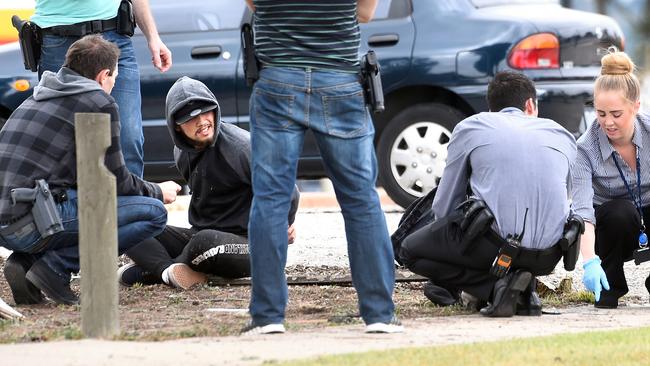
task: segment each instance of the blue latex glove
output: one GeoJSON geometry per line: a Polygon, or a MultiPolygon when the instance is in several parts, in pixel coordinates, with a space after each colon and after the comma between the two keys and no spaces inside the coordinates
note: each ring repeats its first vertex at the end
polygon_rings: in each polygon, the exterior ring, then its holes
{"type": "Polygon", "coordinates": [[[595,300],[598,301],[600,300],[600,294],[603,288],[608,291],[610,288],[606,275],[601,265],[600,257],[596,256],[583,264],[584,272],[583,279],[583,283],[589,292],[590,291],[595,292],[595,300]]]}

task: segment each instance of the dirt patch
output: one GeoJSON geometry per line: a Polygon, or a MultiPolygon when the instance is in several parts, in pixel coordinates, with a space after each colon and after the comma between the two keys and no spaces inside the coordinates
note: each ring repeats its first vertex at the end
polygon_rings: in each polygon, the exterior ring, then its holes
{"type": "MultiPolygon", "coordinates": [[[[248,320],[247,310],[251,288],[246,285],[207,285],[183,291],[163,285],[122,287],[119,291],[119,303],[121,335],[117,338],[127,340],[163,340],[190,337],[236,335],[248,320]]],[[[287,324],[290,329],[317,328],[340,324],[361,323],[357,308],[356,293],[350,285],[302,285],[289,287],[289,303],[287,309],[287,324]]],[[[80,325],[80,306],[45,304],[15,307],[26,317],[21,321],[0,321],[0,342],[33,342],[81,338],[80,325]]],[[[431,305],[422,294],[422,282],[398,284],[395,294],[399,315],[404,318],[438,316],[452,313],[448,308],[441,308],[431,305]]],[[[297,266],[286,271],[289,278],[343,278],[350,275],[347,270],[338,268],[297,266]]],[[[7,303],[14,305],[10,290],[5,281],[0,281],[0,295],[7,303]]],[[[73,280],[72,286],[74,290],[79,291],[79,280],[73,280]]],[[[453,313],[462,313],[461,309],[455,309],[453,313]]],[[[0,266],[4,264],[0,257],[0,266]]]]}
{"type": "MultiPolygon", "coordinates": [[[[215,287],[214,283],[184,291],[161,285],[120,288],[119,296],[120,326],[122,332],[117,338],[122,340],[155,341],[192,337],[236,335],[248,320],[247,310],[251,288],[246,285],[220,285],[215,287]]],[[[339,284],[325,285],[289,285],[289,303],[287,309],[287,325],[289,329],[311,329],[346,324],[362,324],[358,313],[356,294],[351,285],[339,284]]],[[[0,321],[0,343],[17,342],[34,342],[81,338],[80,325],[80,306],[46,304],[15,307],[27,317],[21,321],[0,321]]],[[[398,315],[402,320],[464,314],[472,312],[459,306],[443,308],[433,305],[422,294],[423,282],[401,282],[396,285],[394,298],[398,315]]],[[[288,279],[340,279],[349,276],[349,270],[335,267],[313,267],[295,266],[287,269],[288,279]]],[[[557,294],[550,293],[554,297],[553,306],[560,306],[588,301],[581,297],[565,297],[557,300],[557,294]]],[[[11,293],[5,281],[0,281],[0,296],[8,303],[14,305],[11,293]]],[[[79,280],[73,280],[73,289],[79,291],[79,280]]],[[[406,271],[397,274],[402,278],[410,274],[406,271]]],[[[5,265],[0,257],[0,266],[5,265]]]]}

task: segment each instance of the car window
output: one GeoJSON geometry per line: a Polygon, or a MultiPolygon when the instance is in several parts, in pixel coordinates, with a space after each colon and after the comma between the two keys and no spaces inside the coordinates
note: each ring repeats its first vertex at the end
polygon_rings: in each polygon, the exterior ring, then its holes
{"type": "Polygon", "coordinates": [[[158,0],[150,2],[153,15],[160,33],[170,33],[187,32],[206,31],[239,28],[246,5],[244,1],[219,0],[221,1],[189,0],[180,1],[176,0],[158,0]]]}
{"type": "Polygon", "coordinates": [[[479,8],[493,6],[501,5],[520,4],[546,3],[552,3],[556,4],[559,3],[559,0],[471,0],[475,7],[479,8]]]}
{"type": "Polygon", "coordinates": [[[411,4],[410,0],[379,0],[378,3],[373,20],[389,19],[394,18],[402,18],[410,15],[412,11],[411,4]]]}

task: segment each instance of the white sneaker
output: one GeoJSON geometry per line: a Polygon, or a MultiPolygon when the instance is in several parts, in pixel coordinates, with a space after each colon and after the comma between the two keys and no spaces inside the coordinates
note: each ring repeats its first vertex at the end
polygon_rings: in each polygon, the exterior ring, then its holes
{"type": "Polygon", "coordinates": [[[168,276],[169,282],[172,286],[186,290],[190,288],[195,285],[200,284],[207,283],[207,275],[203,273],[195,271],[187,265],[183,263],[174,263],[169,267],[168,276]]]}
{"type": "Polygon", "coordinates": [[[400,333],[404,332],[404,328],[399,320],[394,316],[389,323],[377,323],[367,324],[365,332],[368,333],[376,333],[385,334],[400,333]]]}
{"type": "Polygon", "coordinates": [[[240,333],[242,335],[247,335],[270,334],[282,334],[286,331],[284,326],[282,323],[263,325],[265,326],[257,326],[251,321],[248,325],[243,328],[240,333]]]}

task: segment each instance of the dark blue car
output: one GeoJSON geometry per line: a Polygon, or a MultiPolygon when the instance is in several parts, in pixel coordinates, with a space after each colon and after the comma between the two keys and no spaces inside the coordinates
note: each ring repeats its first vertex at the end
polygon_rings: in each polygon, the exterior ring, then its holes
{"type": "MultiPolygon", "coordinates": [[[[437,185],[445,164],[447,143],[455,124],[465,117],[487,109],[485,98],[488,80],[498,71],[508,69],[520,70],[535,80],[538,90],[540,115],[553,119],[578,135],[593,118],[593,109],[587,105],[592,97],[592,82],[599,72],[599,61],[604,49],[612,45],[623,48],[623,36],[617,22],[606,16],[567,9],[552,0],[503,1],[495,0],[380,0],[374,21],[362,25],[362,52],[374,48],[380,60],[387,111],[374,116],[380,182],[394,201],[404,206],[437,185]]],[[[248,128],[248,105],[251,89],[246,86],[243,76],[239,28],[252,17],[242,0],[158,0],[151,3],[162,39],[172,51],[174,64],[169,72],[161,74],[150,65],[150,55],[142,33],[134,37],[141,74],[145,144],[145,177],[151,180],[180,179],[173,165],[172,145],[164,120],[165,93],[178,77],[185,75],[204,81],[219,99],[225,121],[248,128]]],[[[22,101],[30,95],[37,81],[35,74],[23,69],[17,44],[0,46],[0,125],[22,101]],[[26,91],[20,91],[19,79],[30,83],[26,91]]],[[[300,178],[323,178],[324,171],[313,136],[307,135],[298,172],[300,178]]]]}

